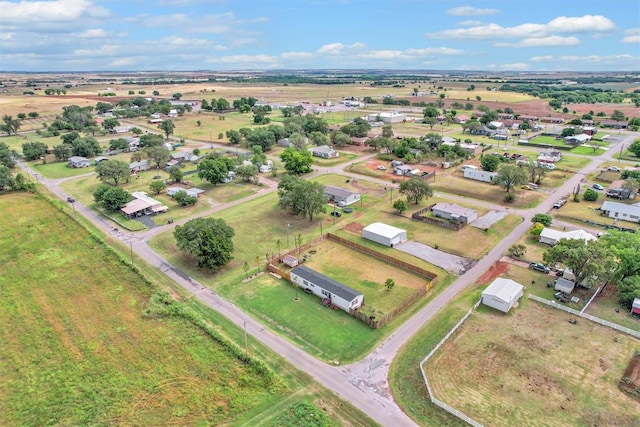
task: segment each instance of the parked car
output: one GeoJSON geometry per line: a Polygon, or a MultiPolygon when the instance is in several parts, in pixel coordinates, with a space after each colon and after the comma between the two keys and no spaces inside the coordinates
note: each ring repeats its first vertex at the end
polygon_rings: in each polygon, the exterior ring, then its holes
{"type": "Polygon", "coordinates": [[[558,209],[565,205],[567,201],[566,199],[563,199],[559,200],[555,203],[554,203],[553,207],[554,209],[558,209]]]}
{"type": "Polygon", "coordinates": [[[604,190],[604,187],[602,185],[595,183],[591,186],[596,190],[604,190]]]}
{"type": "Polygon", "coordinates": [[[569,296],[561,292],[557,292],[554,294],[554,298],[561,302],[565,303],[569,302],[570,299],[569,296]]]}
{"type": "Polygon", "coordinates": [[[382,165],[378,165],[380,166],[377,166],[377,169],[382,171],[386,171],[387,170],[386,166],[382,165]]]}
{"type": "Polygon", "coordinates": [[[349,213],[353,212],[353,209],[349,207],[345,207],[344,209],[343,207],[343,212],[345,213],[349,213]]]}
{"type": "Polygon", "coordinates": [[[607,171],[619,172],[622,170],[618,167],[614,166],[609,166],[608,168],[607,166],[607,171]]]}
{"type": "Polygon", "coordinates": [[[333,211],[329,214],[332,216],[337,217],[341,217],[342,215],[342,213],[338,211],[333,211]]]}
{"type": "Polygon", "coordinates": [[[533,262],[529,264],[529,268],[547,274],[550,272],[550,268],[545,265],[541,263],[533,263],[533,262]]]}

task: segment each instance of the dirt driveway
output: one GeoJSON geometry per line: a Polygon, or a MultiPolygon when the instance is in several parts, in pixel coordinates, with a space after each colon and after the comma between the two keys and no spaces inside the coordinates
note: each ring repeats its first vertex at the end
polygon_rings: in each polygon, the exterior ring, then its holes
{"type": "Polygon", "coordinates": [[[493,210],[473,221],[470,225],[477,228],[485,230],[489,228],[496,223],[508,215],[507,211],[499,211],[493,210]]]}
{"type": "Polygon", "coordinates": [[[470,259],[447,253],[415,241],[406,241],[393,247],[394,248],[422,259],[451,273],[457,275],[461,275],[469,269],[475,264],[475,261],[470,259]]]}

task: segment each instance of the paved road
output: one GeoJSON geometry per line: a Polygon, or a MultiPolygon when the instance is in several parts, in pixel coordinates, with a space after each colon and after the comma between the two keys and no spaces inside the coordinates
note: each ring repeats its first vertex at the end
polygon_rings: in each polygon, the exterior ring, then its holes
{"type": "MultiPolygon", "coordinates": [[[[130,245],[137,254],[182,286],[205,304],[228,318],[241,328],[246,327],[248,333],[300,369],[305,371],[317,381],[385,426],[411,426],[416,425],[396,404],[390,392],[387,378],[390,364],[402,346],[427,322],[461,291],[472,284],[518,240],[530,228],[530,219],[535,213],[549,211],[557,197],[568,193],[580,182],[584,175],[594,171],[615,152],[614,145],[606,153],[594,160],[555,191],[538,208],[514,212],[522,216],[523,222],[469,270],[393,333],[361,361],[348,365],[337,367],[325,364],[310,356],[279,335],[275,334],[247,315],[240,309],[174,267],[148,246],[148,239],[157,233],[167,230],[179,223],[154,228],[141,235],[135,235],[117,230],[89,209],[79,203],[75,204],[76,212],[85,216],[106,233],[114,235],[130,245]]],[[[314,175],[335,172],[392,187],[388,182],[339,170],[340,166],[315,171],[314,175]]],[[[275,190],[274,186],[270,185],[250,197],[231,203],[218,206],[202,214],[206,215],[275,190]]],[[[47,186],[56,195],[64,200],[69,196],[60,189],[57,181],[40,178],[40,182],[47,186]]],[[[19,165],[35,177],[35,172],[23,164],[19,165]]],[[[631,134],[623,141],[626,146],[634,139],[631,134]]]]}

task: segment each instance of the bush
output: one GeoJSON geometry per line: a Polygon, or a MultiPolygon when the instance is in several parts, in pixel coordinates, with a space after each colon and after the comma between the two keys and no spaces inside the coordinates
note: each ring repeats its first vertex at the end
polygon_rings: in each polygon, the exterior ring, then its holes
{"type": "Polygon", "coordinates": [[[512,193],[506,193],[504,197],[504,202],[508,203],[512,203],[515,201],[516,197],[516,195],[512,193]]]}
{"type": "Polygon", "coordinates": [[[589,201],[596,201],[599,195],[598,192],[592,189],[586,189],[583,196],[584,200],[589,201]]]}

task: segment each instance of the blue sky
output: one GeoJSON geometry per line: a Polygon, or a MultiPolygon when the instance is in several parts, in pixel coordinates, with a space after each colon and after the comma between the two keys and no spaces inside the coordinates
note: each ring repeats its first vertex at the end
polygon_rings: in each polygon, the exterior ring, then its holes
{"type": "Polygon", "coordinates": [[[499,0],[495,1],[419,0],[109,0],[0,1],[0,71],[122,71],[155,70],[178,71],[203,70],[338,69],[545,71],[640,71],[640,2],[633,0],[499,0]]]}

